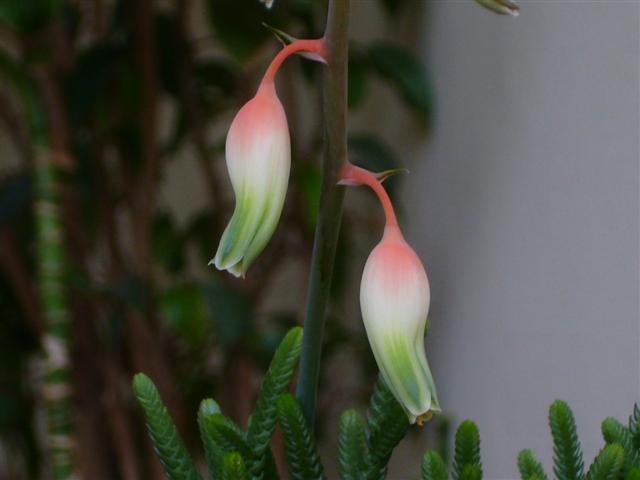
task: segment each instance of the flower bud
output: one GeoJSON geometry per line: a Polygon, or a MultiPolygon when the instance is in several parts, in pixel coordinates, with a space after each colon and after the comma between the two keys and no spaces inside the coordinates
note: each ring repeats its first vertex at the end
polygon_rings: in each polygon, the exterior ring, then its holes
{"type": "Polygon", "coordinates": [[[236,115],[227,134],[225,150],[227,167],[236,199],[235,209],[232,217],[222,236],[216,255],[209,263],[221,270],[227,270],[236,276],[244,277],[250,265],[263,250],[273,234],[281,215],[288,183],[291,159],[289,131],[285,112],[276,92],[274,83],[275,75],[286,58],[295,53],[310,53],[326,62],[326,49],[323,39],[309,40],[296,40],[285,47],[276,55],[267,69],[256,94],[236,115]]]}
{"type": "Polygon", "coordinates": [[[390,199],[380,182],[403,169],[375,174],[348,163],[341,172],[339,185],[367,185],[376,193],[384,209],[386,222],[383,238],[370,254],[365,265],[360,290],[360,301],[363,320],[371,348],[383,378],[396,399],[404,409],[411,423],[420,423],[441,410],[437,398],[435,386],[425,354],[424,337],[430,298],[429,284],[424,267],[415,252],[406,242],[401,232],[390,199]]]}
{"type": "Polygon", "coordinates": [[[277,95],[272,81],[262,83],[255,97],[245,104],[237,114],[232,123],[227,136],[225,149],[227,166],[236,200],[235,210],[231,219],[223,234],[215,257],[212,261],[219,270],[227,270],[237,276],[244,276],[248,268],[265,247],[274,232],[281,214],[288,184],[291,158],[289,131],[285,112],[277,95]]]}
{"type": "Polygon", "coordinates": [[[429,418],[433,412],[440,412],[435,387],[425,353],[424,336],[430,297],[429,284],[423,265],[414,251],[405,241],[397,226],[387,226],[383,239],[370,254],[365,266],[361,284],[360,296],[361,310],[367,334],[374,356],[387,385],[406,412],[411,423],[429,418]]]}
{"type": "Polygon", "coordinates": [[[475,0],[482,6],[499,14],[505,15],[518,16],[519,14],[519,6],[515,3],[509,0],[475,0]]]}

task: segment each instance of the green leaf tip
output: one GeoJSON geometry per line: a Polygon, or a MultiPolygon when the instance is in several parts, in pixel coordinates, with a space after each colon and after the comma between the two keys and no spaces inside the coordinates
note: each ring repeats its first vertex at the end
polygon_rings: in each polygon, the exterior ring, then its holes
{"type": "Polygon", "coordinates": [[[593,461],[585,480],[616,480],[623,467],[624,461],[624,451],[623,447],[617,444],[611,444],[602,449],[593,461]]]}
{"type": "Polygon", "coordinates": [[[354,410],[347,410],[342,414],[340,418],[338,438],[338,463],[341,480],[360,480],[364,467],[364,461],[366,452],[365,437],[365,426],[364,417],[354,410]]]}
{"type": "Polygon", "coordinates": [[[386,477],[387,467],[393,451],[408,431],[409,423],[405,411],[395,398],[381,377],[379,377],[371,397],[367,417],[366,442],[369,452],[366,459],[366,478],[372,480],[386,477]]]}
{"type": "Polygon", "coordinates": [[[454,464],[453,475],[455,479],[459,480],[463,478],[474,478],[475,473],[475,469],[471,469],[463,476],[466,466],[477,467],[481,471],[480,436],[478,428],[474,422],[470,420],[466,420],[461,423],[456,432],[455,441],[454,464]]]}
{"type": "Polygon", "coordinates": [[[448,480],[448,476],[446,466],[441,456],[436,451],[427,451],[423,457],[421,467],[421,480],[448,480]]]}
{"type": "Polygon", "coordinates": [[[150,378],[141,372],[134,376],[132,383],[134,392],[143,411],[145,416],[148,432],[167,475],[170,480],[200,480],[200,477],[190,457],[166,408],[162,402],[159,392],[150,378]]]}
{"type": "Polygon", "coordinates": [[[532,450],[528,449],[524,449],[518,454],[517,463],[522,480],[530,480],[534,478],[541,480],[547,480],[547,477],[543,467],[532,450]]]}
{"type": "Polygon", "coordinates": [[[217,403],[212,399],[203,399],[200,404],[197,417],[198,426],[201,440],[203,447],[208,468],[214,478],[218,478],[222,476],[222,449],[216,444],[216,440],[209,429],[211,427],[210,422],[214,415],[220,414],[220,409],[217,403]]]}
{"type": "Polygon", "coordinates": [[[246,467],[245,463],[241,455],[237,452],[231,452],[224,455],[223,460],[223,464],[221,480],[249,480],[249,476],[246,467]]]}
{"type": "Polygon", "coordinates": [[[549,411],[549,423],[553,440],[554,462],[554,472],[558,480],[580,480],[584,478],[584,466],[582,453],[573,414],[566,402],[557,400],[551,404],[549,411]]]}
{"type": "Polygon", "coordinates": [[[303,331],[301,327],[294,327],[287,333],[277,349],[267,372],[263,380],[262,386],[257,399],[255,410],[250,420],[247,435],[247,441],[254,453],[254,459],[249,466],[252,475],[257,476],[264,470],[267,452],[277,419],[277,400],[286,390],[296,367],[301,350],[303,331]]]}
{"type": "Polygon", "coordinates": [[[325,478],[324,471],[319,457],[317,453],[314,439],[298,401],[292,395],[285,393],[277,400],[277,408],[278,418],[284,435],[285,451],[288,462],[288,470],[292,480],[320,480],[325,478]]]}
{"type": "Polygon", "coordinates": [[[619,444],[624,450],[624,470],[628,471],[634,467],[640,467],[640,452],[634,446],[632,437],[628,428],[619,421],[612,417],[608,417],[601,423],[601,428],[604,440],[608,445],[613,444],[619,444]]]}

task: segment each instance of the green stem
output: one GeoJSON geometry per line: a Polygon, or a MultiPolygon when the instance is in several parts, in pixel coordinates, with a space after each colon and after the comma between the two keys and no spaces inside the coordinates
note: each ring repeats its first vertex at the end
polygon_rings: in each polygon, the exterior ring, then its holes
{"type": "Polygon", "coordinates": [[[320,361],[325,317],[330,291],[336,249],[341,221],[344,188],[337,186],[339,174],[347,158],[347,71],[348,47],[349,0],[330,0],[324,39],[326,43],[328,64],[325,70],[323,85],[323,109],[325,130],[323,176],[319,212],[315,235],[305,315],[304,332],[299,374],[296,394],[309,424],[313,427],[320,367],[320,361]]]}

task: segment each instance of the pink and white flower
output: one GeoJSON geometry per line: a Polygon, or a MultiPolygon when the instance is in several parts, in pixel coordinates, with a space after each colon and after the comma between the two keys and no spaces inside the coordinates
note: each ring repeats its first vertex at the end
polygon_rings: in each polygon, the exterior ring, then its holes
{"type": "Polygon", "coordinates": [[[276,92],[274,78],[283,61],[293,53],[309,52],[324,60],[325,56],[324,41],[320,40],[297,40],[283,48],[270,64],[254,97],[244,105],[236,115],[229,129],[225,145],[226,163],[236,200],[234,213],[222,236],[216,255],[211,261],[219,270],[226,270],[235,275],[244,277],[249,267],[265,247],[276,229],[283,208],[289,177],[291,159],[289,129],[285,112],[276,92]]]}
{"type": "Polygon", "coordinates": [[[385,383],[406,412],[411,423],[420,423],[434,412],[440,412],[435,386],[425,353],[424,336],[430,300],[429,282],[421,261],[414,251],[406,242],[400,230],[388,195],[375,175],[349,164],[343,171],[341,183],[348,185],[366,184],[376,192],[385,210],[386,222],[383,238],[370,254],[365,265],[361,283],[360,296],[361,311],[369,342],[385,383]]]}

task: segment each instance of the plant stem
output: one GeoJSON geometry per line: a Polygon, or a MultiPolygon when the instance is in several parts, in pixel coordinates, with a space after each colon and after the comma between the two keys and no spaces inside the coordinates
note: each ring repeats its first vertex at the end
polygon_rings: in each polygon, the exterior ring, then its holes
{"type": "Polygon", "coordinates": [[[330,0],[324,38],[327,51],[328,61],[323,80],[324,151],[323,175],[318,220],[316,227],[305,315],[303,343],[296,395],[311,426],[314,422],[323,333],[327,306],[329,298],[336,249],[341,221],[344,192],[343,187],[337,186],[338,176],[347,158],[347,77],[349,0],[330,0]]]}

